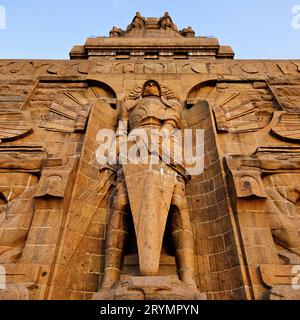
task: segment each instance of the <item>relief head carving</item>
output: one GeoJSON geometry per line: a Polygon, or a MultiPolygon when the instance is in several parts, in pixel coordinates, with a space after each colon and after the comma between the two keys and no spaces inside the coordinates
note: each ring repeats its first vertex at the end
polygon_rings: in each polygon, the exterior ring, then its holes
{"type": "Polygon", "coordinates": [[[150,80],[144,84],[144,85],[142,89],[142,96],[143,98],[147,96],[154,96],[161,97],[161,90],[160,86],[156,81],[150,80]]]}

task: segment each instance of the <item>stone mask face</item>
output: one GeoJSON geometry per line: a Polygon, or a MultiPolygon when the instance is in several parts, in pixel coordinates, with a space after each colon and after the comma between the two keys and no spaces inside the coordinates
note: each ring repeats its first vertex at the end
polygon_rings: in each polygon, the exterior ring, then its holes
{"type": "Polygon", "coordinates": [[[160,89],[157,83],[153,81],[150,81],[145,84],[144,89],[142,95],[144,97],[151,96],[155,96],[159,97],[161,96],[160,91],[160,89]]]}

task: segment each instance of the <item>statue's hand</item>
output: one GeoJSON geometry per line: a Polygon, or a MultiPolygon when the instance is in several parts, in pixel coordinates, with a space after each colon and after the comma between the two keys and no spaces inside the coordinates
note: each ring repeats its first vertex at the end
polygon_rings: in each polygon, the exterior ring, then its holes
{"type": "Polygon", "coordinates": [[[170,135],[172,132],[173,128],[169,128],[164,126],[161,131],[162,139],[164,140],[168,139],[170,135]]]}

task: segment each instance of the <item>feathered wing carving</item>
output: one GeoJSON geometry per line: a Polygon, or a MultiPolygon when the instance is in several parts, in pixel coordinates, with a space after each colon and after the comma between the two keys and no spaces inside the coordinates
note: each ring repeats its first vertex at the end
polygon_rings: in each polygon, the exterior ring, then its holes
{"type": "Polygon", "coordinates": [[[281,140],[291,142],[298,142],[299,144],[300,138],[300,130],[299,128],[300,114],[292,113],[282,113],[279,118],[278,123],[272,127],[271,132],[275,137],[281,140]]]}
{"type": "MultiPolygon", "coordinates": [[[[139,86],[137,87],[129,93],[126,99],[127,100],[136,100],[140,98],[142,94],[143,86],[139,86]]],[[[167,100],[173,99],[177,99],[177,98],[174,92],[169,88],[162,86],[161,88],[162,98],[166,99],[167,100]]]]}
{"type": "Polygon", "coordinates": [[[142,93],[142,88],[144,87],[140,86],[136,88],[129,93],[126,99],[127,100],[136,100],[140,98],[142,93]]]}
{"type": "Polygon", "coordinates": [[[273,105],[268,96],[268,92],[266,88],[257,90],[250,84],[246,84],[244,89],[233,83],[230,88],[223,89],[213,84],[206,84],[208,85],[199,86],[193,89],[188,98],[188,103],[193,103],[200,100],[209,102],[213,111],[216,121],[218,131],[220,132],[239,133],[252,131],[256,131],[263,128],[269,124],[272,118],[273,112],[273,105]]]}
{"type": "Polygon", "coordinates": [[[88,116],[90,110],[89,99],[86,93],[80,92],[65,92],[67,93],[58,94],[55,99],[52,103],[50,107],[48,115],[44,119],[40,126],[44,128],[49,131],[54,131],[70,133],[80,130],[84,130],[88,116]]]}
{"type": "Polygon", "coordinates": [[[20,139],[32,133],[33,132],[32,128],[28,122],[26,121],[22,112],[16,111],[12,112],[10,111],[2,112],[4,111],[0,112],[0,143],[3,142],[13,141],[19,139],[20,139]]]}
{"type": "MultiPolygon", "coordinates": [[[[68,228],[66,231],[65,241],[63,245],[64,249],[59,259],[61,263],[69,267],[74,277],[79,276],[78,261],[89,253],[89,248],[84,246],[83,243],[94,242],[98,237],[99,244],[104,235],[100,231],[104,231],[108,213],[110,209],[110,196],[115,180],[115,173],[110,170],[102,170],[101,166],[97,163],[96,156],[97,146],[98,148],[97,135],[98,131],[102,129],[111,129],[115,130],[119,110],[114,110],[107,101],[93,96],[89,100],[90,113],[85,136],[84,149],[83,149],[75,184],[75,189],[68,214],[69,218],[68,228]],[[92,231],[94,240],[89,237],[92,231]],[[95,226],[98,226],[98,234],[95,230],[95,226]],[[68,242],[72,239],[71,244],[68,242]],[[82,249],[78,248],[83,245],[82,249]]],[[[96,252],[93,254],[101,254],[96,252]]]]}
{"type": "Polygon", "coordinates": [[[69,91],[63,93],[59,93],[52,102],[48,114],[40,125],[42,127],[49,131],[54,131],[70,133],[85,130],[90,110],[92,100],[101,100],[105,101],[109,104],[115,104],[116,100],[113,93],[104,88],[93,86],[87,90],[69,91]]]}

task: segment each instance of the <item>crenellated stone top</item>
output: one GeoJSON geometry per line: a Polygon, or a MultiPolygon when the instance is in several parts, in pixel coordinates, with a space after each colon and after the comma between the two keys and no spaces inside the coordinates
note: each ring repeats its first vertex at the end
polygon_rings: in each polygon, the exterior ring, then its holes
{"type": "Polygon", "coordinates": [[[138,12],[137,12],[131,23],[126,30],[119,28],[114,26],[110,32],[109,37],[124,37],[128,38],[133,37],[148,37],[152,38],[169,37],[195,37],[195,33],[191,27],[184,28],[183,30],[179,31],[177,27],[174,23],[168,12],[165,12],[164,16],[160,18],[151,17],[149,18],[145,18],[138,12]]]}
{"type": "Polygon", "coordinates": [[[235,56],[233,50],[228,46],[221,46],[216,38],[210,37],[195,37],[195,32],[190,26],[180,30],[177,27],[167,11],[161,18],[152,17],[146,18],[137,12],[132,21],[125,30],[121,28],[114,26],[107,37],[88,38],[84,46],[75,46],[72,50],[70,54],[71,59],[87,59],[91,57],[98,57],[112,59],[139,59],[156,60],[177,59],[199,59],[203,58],[207,59],[231,59],[235,56]]]}

